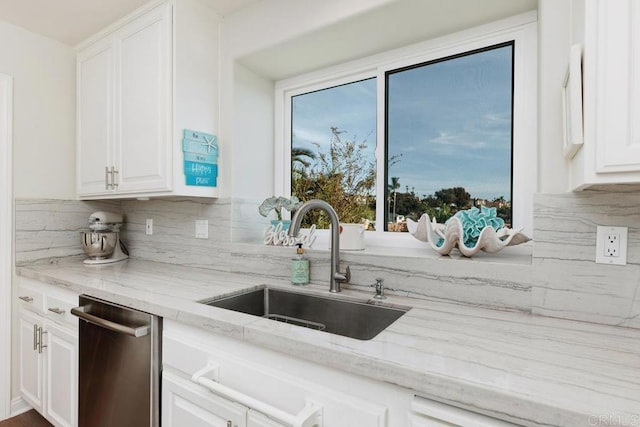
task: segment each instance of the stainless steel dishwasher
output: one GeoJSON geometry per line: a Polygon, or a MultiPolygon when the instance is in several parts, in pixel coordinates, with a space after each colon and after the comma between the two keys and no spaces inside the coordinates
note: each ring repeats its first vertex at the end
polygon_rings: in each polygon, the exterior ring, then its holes
{"type": "Polygon", "coordinates": [[[82,320],[79,323],[79,396],[78,423],[79,427],[156,427],[160,425],[160,411],[159,404],[160,384],[161,318],[152,315],[88,296],[82,294],[79,299],[80,306],[70,311],[82,320]]]}

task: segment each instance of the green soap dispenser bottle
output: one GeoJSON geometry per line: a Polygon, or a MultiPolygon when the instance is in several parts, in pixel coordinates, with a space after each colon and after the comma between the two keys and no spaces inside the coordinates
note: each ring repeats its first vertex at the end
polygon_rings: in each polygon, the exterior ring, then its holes
{"type": "Polygon", "coordinates": [[[310,273],[309,264],[309,260],[304,254],[304,250],[302,247],[302,243],[297,243],[296,256],[292,259],[291,264],[291,281],[293,285],[306,285],[309,283],[310,273]]]}

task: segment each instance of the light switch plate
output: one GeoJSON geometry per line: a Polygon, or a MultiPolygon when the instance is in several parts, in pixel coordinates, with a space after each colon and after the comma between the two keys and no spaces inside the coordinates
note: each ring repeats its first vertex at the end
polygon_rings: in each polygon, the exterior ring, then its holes
{"type": "Polygon", "coordinates": [[[195,223],[195,237],[201,239],[208,239],[208,220],[196,220],[195,223]]]}
{"type": "Polygon", "coordinates": [[[628,227],[597,226],[596,253],[596,263],[620,265],[626,265],[627,261],[627,249],[628,227]]]}
{"type": "Polygon", "coordinates": [[[146,235],[153,235],[153,219],[149,218],[146,219],[146,224],[145,228],[146,232],[146,235]]]}

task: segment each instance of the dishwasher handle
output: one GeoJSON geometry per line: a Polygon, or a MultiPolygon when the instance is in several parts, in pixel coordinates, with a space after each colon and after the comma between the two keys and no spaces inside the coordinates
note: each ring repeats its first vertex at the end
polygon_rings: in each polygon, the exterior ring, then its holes
{"type": "Polygon", "coordinates": [[[76,316],[95,325],[116,332],[132,336],[137,338],[149,335],[150,325],[145,325],[134,328],[101,318],[92,314],[87,313],[87,309],[91,306],[80,306],[71,309],[71,313],[76,316]]]}

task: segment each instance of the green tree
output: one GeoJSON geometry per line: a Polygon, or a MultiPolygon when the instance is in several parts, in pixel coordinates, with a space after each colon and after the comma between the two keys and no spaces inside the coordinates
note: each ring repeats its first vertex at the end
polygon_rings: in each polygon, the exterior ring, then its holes
{"type": "Polygon", "coordinates": [[[452,188],[444,188],[440,190],[435,192],[436,199],[440,200],[443,204],[452,205],[458,209],[455,210],[465,209],[471,206],[471,197],[469,193],[462,187],[454,187],[452,188]]]}
{"type": "Polygon", "coordinates": [[[300,147],[292,147],[291,156],[292,170],[303,170],[311,166],[311,161],[316,159],[316,154],[311,150],[306,148],[300,147]]]}
{"type": "MultiPolygon", "coordinates": [[[[358,223],[365,219],[374,220],[375,210],[371,208],[371,199],[375,199],[374,193],[376,173],[375,165],[367,160],[365,156],[367,145],[366,139],[360,142],[354,138],[343,138],[344,131],[340,131],[337,127],[332,127],[329,148],[325,152],[320,145],[316,143],[315,164],[307,166],[300,164],[300,174],[292,174],[292,194],[297,196],[303,202],[312,199],[321,199],[333,206],[341,222],[353,222],[358,223]]],[[[322,211],[311,211],[305,217],[302,225],[309,226],[314,223],[319,228],[328,228],[329,220],[322,211]]]]}
{"type": "Polygon", "coordinates": [[[397,193],[397,213],[406,217],[417,221],[423,212],[423,205],[419,199],[414,193],[410,192],[403,193],[397,193]]]}

